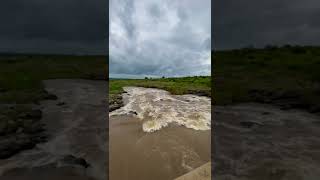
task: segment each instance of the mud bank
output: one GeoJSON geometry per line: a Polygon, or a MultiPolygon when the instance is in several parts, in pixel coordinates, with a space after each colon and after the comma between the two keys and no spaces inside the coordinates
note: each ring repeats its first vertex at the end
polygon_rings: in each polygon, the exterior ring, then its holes
{"type": "Polygon", "coordinates": [[[45,89],[50,93],[56,95],[58,99],[41,102],[40,108],[42,112],[42,117],[41,121],[45,123],[46,134],[48,134],[48,138],[46,143],[37,144],[33,149],[25,151],[4,160],[0,160],[0,179],[43,179],[43,177],[55,179],[106,179],[107,165],[107,108],[106,95],[108,90],[106,81],[77,80],[67,79],[57,79],[44,81],[45,89]]]}

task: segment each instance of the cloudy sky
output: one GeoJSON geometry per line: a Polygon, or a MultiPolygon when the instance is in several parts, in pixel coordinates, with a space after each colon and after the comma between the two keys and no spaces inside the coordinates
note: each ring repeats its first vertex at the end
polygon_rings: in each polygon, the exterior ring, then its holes
{"type": "MultiPolygon", "coordinates": [[[[111,72],[121,74],[166,74],[170,75],[181,74],[207,73],[209,71],[206,51],[210,43],[211,10],[210,6],[211,0],[110,0],[110,18],[111,22],[110,35],[111,72]]],[[[108,50],[108,0],[8,0],[2,2],[0,8],[0,52],[64,53],[105,54],[108,50]]],[[[227,49],[238,48],[250,45],[261,46],[268,44],[295,44],[320,45],[320,0],[212,0],[213,44],[217,49],[227,49]]]]}
{"type": "Polygon", "coordinates": [[[97,54],[107,54],[108,46],[107,38],[108,34],[108,0],[7,0],[0,3],[0,20],[1,24],[0,33],[0,52],[20,52],[43,53],[74,53],[97,54]]]}
{"type": "Polygon", "coordinates": [[[314,45],[320,45],[320,0],[213,0],[213,31],[214,47],[218,49],[231,49],[253,45],[261,48],[267,44],[274,44],[278,45],[289,44],[314,45]]]}
{"type": "Polygon", "coordinates": [[[109,61],[110,77],[126,74],[129,75],[135,75],[176,76],[199,75],[210,75],[211,57],[210,58],[211,41],[211,0],[147,0],[110,0],[109,4],[110,14],[109,47],[109,51],[110,57],[109,61]]]}

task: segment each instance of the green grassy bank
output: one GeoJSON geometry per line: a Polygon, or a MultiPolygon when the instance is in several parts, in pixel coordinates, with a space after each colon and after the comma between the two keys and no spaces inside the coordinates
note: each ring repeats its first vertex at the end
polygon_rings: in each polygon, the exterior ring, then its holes
{"type": "Polygon", "coordinates": [[[42,114],[41,110],[37,107],[33,105],[44,99],[57,99],[57,97],[45,91],[42,80],[60,78],[73,78],[96,79],[106,79],[107,74],[106,61],[106,57],[102,56],[72,56],[40,55],[0,55],[0,145],[0,159],[8,158],[17,153],[26,149],[31,149],[38,143],[46,141],[47,136],[44,130],[45,126],[41,120],[42,114]]]}
{"type": "Polygon", "coordinates": [[[320,99],[320,47],[285,46],[280,48],[270,46],[263,49],[255,49],[249,48],[237,50],[221,51],[214,52],[212,55],[213,59],[214,75],[214,96],[218,105],[244,102],[264,102],[269,103],[277,102],[290,103],[294,106],[305,108],[310,108],[318,106],[320,99]]]}
{"type": "Polygon", "coordinates": [[[207,76],[199,76],[195,77],[171,78],[149,79],[118,79],[109,81],[109,105],[111,111],[117,108],[122,105],[120,94],[123,92],[123,87],[128,86],[134,86],[152,88],[157,88],[166,90],[173,94],[181,95],[182,94],[194,94],[206,96],[210,97],[212,96],[211,87],[211,77],[207,76]]]}
{"type": "Polygon", "coordinates": [[[106,60],[106,56],[68,56],[60,55],[62,56],[54,55],[18,55],[16,56],[0,56],[0,103],[31,103],[46,98],[47,95],[43,88],[41,81],[46,79],[65,78],[74,78],[97,79],[102,79],[106,78],[107,73],[106,60]]]}

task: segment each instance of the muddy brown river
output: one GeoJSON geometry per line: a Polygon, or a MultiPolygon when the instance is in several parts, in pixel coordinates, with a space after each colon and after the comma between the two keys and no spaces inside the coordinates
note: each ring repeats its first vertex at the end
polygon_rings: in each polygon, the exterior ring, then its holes
{"type": "Polygon", "coordinates": [[[131,87],[126,87],[123,89],[127,92],[122,95],[126,106],[109,113],[109,166],[110,180],[130,180],[134,179],[145,180],[169,180],[174,179],[210,161],[211,149],[211,132],[210,128],[211,124],[211,101],[209,98],[192,95],[172,95],[168,92],[163,90],[149,88],[131,87]]]}
{"type": "MultiPolygon", "coordinates": [[[[213,122],[210,117],[210,98],[189,95],[175,96],[163,90],[145,88],[127,87],[123,97],[125,106],[109,114],[109,172],[110,180],[151,180],[172,180],[194,170],[210,161],[211,124],[213,123],[214,144],[212,165],[214,171],[213,178],[220,180],[249,180],[256,179],[267,180],[271,179],[288,180],[317,180],[320,176],[320,119],[318,115],[294,109],[290,110],[282,110],[275,106],[251,103],[226,106],[214,106],[213,122]]],[[[44,179],[53,180],[105,180],[108,176],[108,128],[108,116],[106,95],[108,91],[107,82],[71,79],[45,80],[44,86],[48,92],[57,96],[57,100],[42,101],[39,106],[43,113],[42,121],[46,124],[46,131],[49,137],[47,142],[39,144],[33,149],[23,151],[7,159],[0,159],[0,180],[40,180],[44,179]]]]}

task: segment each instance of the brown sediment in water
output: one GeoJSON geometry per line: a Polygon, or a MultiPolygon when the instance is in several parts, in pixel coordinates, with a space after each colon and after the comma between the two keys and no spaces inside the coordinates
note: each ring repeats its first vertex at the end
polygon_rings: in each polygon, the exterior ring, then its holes
{"type": "Polygon", "coordinates": [[[142,128],[142,121],[135,117],[130,115],[120,115],[116,116],[111,116],[109,122],[109,173],[110,180],[130,180],[134,179],[145,180],[170,180],[178,177],[210,161],[211,147],[211,130],[200,131],[173,124],[154,132],[150,133],[144,132],[142,128]]]}
{"type": "Polygon", "coordinates": [[[125,87],[124,89],[127,93],[123,94],[123,98],[125,105],[121,108],[109,113],[109,176],[111,180],[130,180],[134,179],[145,180],[171,180],[189,172],[198,167],[210,161],[211,147],[211,132],[210,128],[211,120],[211,103],[209,98],[190,95],[172,95],[168,92],[163,90],[150,88],[132,87],[125,87]]]}

